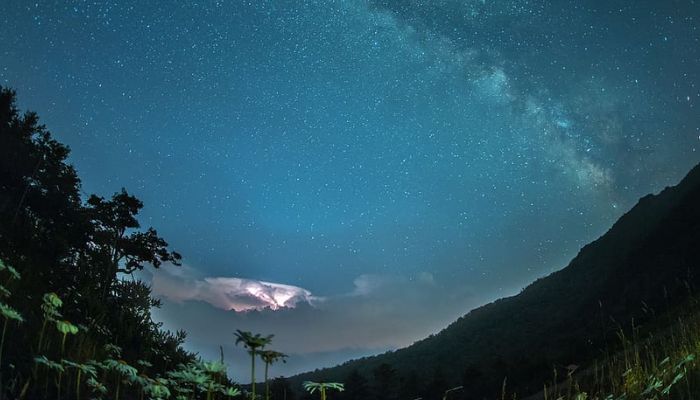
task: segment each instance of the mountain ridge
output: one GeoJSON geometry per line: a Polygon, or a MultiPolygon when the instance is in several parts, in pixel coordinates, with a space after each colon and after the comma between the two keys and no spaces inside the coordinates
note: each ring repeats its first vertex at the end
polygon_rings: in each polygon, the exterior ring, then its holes
{"type": "Polygon", "coordinates": [[[346,362],[338,366],[295,375],[291,381],[322,380],[341,381],[354,369],[368,375],[382,364],[389,364],[402,379],[439,370],[447,383],[482,386],[476,393],[495,393],[504,377],[508,377],[509,383],[525,394],[539,390],[543,377],[552,373],[552,368],[589,362],[602,348],[609,346],[615,331],[633,320],[642,324],[652,320],[649,311],[680,304],[686,299],[690,288],[700,282],[692,273],[700,260],[700,218],[700,165],[696,165],[677,185],[667,187],[658,193],[644,196],[600,237],[583,247],[567,266],[533,282],[516,295],[500,299],[470,311],[439,332],[402,349],[346,362]]]}

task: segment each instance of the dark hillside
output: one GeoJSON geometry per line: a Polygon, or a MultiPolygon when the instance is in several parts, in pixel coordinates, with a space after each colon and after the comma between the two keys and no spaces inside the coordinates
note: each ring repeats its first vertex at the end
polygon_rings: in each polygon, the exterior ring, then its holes
{"type": "Polygon", "coordinates": [[[700,280],[697,270],[700,259],[700,166],[696,166],[677,186],[667,188],[657,195],[646,195],[604,235],[583,248],[567,267],[533,283],[516,296],[499,300],[474,310],[456,321],[438,334],[397,351],[349,362],[337,367],[299,375],[293,380],[344,380],[355,368],[368,378],[383,363],[390,364],[400,378],[406,379],[415,373],[423,387],[430,385],[435,372],[439,370],[447,387],[463,384],[469,388],[466,399],[499,392],[504,377],[508,377],[508,385],[523,395],[540,390],[543,381],[551,377],[553,369],[573,364],[582,365],[599,355],[602,349],[613,349],[616,331],[620,328],[654,323],[666,310],[682,307],[700,280]]]}

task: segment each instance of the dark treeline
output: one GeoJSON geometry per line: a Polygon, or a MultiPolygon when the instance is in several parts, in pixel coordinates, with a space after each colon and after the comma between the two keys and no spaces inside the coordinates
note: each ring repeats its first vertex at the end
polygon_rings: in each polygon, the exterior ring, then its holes
{"type": "MultiPolygon", "coordinates": [[[[337,400],[412,400],[418,398],[425,400],[441,400],[447,390],[453,389],[448,395],[448,399],[461,399],[463,389],[449,385],[440,366],[431,371],[418,368],[420,373],[414,372],[402,377],[397,370],[389,364],[383,363],[369,371],[362,372],[354,368],[341,379],[345,387],[344,392],[333,393],[332,399],[337,400]]],[[[300,400],[317,400],[314,396],[304,392],[300,400]]]]}
{"type": "MultiPolygon", "coordinates": [[[[185,332],[167,333],[151,317],[151,307],[159,307],[159,301],[151,298],[150,287],[129,275],[147,266],[156,267],[178,265],[181,258],[153,228],[141,229],[137,216],[144,204],[124,189],[106,198],[94,194],[82,199],[80,180],[74,168],[68,163],[69,149],[55,140],[33,112],[19,113],[13,90],[0,87],[0,256],[5,272],[9,271],[18,276],[1,275],[3,315],[8,322],[0,370],[2,398],[40,398],[97,397],[109,388],[99,386],[99,378],[120,384],[121,377],[112,378],[103,360],[115,359],[114,370],[121,368],[126,375],[138,373],[142,380],[148,379],[154,391],[155,377],[165,377],[167,371],[196,362],[195,357],[180,347],[185,338],[185,332]],[[88,381],[93,376],[92,387],[77,380],[88,381]],[[82,375],[70,371],[81,369],[82,375]]],[[[137,388],[125,385],[118,389],[126,399],[143,395],[144,386],[137,388]]]]}
{"type": "MultiPolygon", "coordinates": [[[[447,399],[478,399],[487,398],[483,393],[487,388],[492,398],[500,389],[488,386],[491,380],[484,377],[480,371],[472,367],[465,368],[461,381],[449,381],[442,366],[438,366],[431,369],[418,366],[408,373],[404,373],[387,363],[382,363],[369,370],[354,368],[347,373],[339,375],[333,377],[344,383],[345,391],[333,394],[332,399],[337,400],[411,400],[419,398],[426,400],[442,400],[447,392],[447,399]]],[[[316,396],[305,392],[301,394],[300,400],[316,400],[316,396]]],[[[282,390],[278,389],[273,391],[273,399],[282,400],[282,390]]],[[[290,382],[286,379],[281,379],[288,388],[290,382]]],[[[494,371],[494,375],[500,376],[503,371],[494,371]]],[[[308,375],[325,375],[317,372],[308,375]]]]}

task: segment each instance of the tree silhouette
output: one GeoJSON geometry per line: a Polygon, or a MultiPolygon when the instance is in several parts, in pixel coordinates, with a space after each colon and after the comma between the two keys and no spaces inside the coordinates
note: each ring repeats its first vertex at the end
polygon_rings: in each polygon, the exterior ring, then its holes
{"type": "Polygon", "coordinates": [[[256,400],[255,373],[255,360],[258,349],[261,349],[270,343],[274,335],[262,336],[259,334],[255,334],[255,335],[248,331],[237,330],[234,334],[236,337],[235,345],[242,343],[248,349],[251,356],[251,388],[252,392],[251,399],[256,400]]]}
{"type": "Polygon", "coordinates": [[[398,391],[397,391],[399,399],[414,399],[420,397],[420,393],[422,392],[422,387],[423,383],[420,376],[414,371],[410,371],[407,375],[401,377],[398,391]]]}
{"type": "Polygon", "coordinates": [[[167,262],[180,266],[181,254],[168,250],[168,244],[163,238],[159,237],[155,229],[149,228],[144,232],[136,230],[141,227],[136,216],[143,207],[143,203],[122,188],[121,192],[115,193],[109,201],[93,194],[88,200],[86,211],[93,225],[91,239],[94,244],[93,253],[102,259],[109,268],[102,278],[102,284],[106,291],[110,289],[109,283],[114,281],[118,273],[131,274],[149,264],[156,268],[167,262]]]}
{"type": "Polygon", "coordinates": [[[346,390],[343,395],[344,400],[364,400],[368,398],[369,394],[369,390],[367,380],[364,376],[361,375],[357,369],[353,369],[347,376],[345,380],[346,390]]]}
{"type": "Polygon", "coordinates": [[[344,391],[344,384],[335,382],[320,382],[305,381],[303,384],[304,389],[308,391],[311,395],[316,391],[320,391],[321,400],[327,400],[327,390],[331,389],[339,391],[344,391]]]}
{"type": "Polygon", "coordinates": [[[430,400],[438,400],[442,399],[444,391],[449,388],[444,375],[442,367],[438,366],[434,369],[432,379],[428,382],[423,398],[430,400]]]}
{"type": "Polygon", "coordinates": [[[63,273],[62,268],[75,254],[75,250],[84,247],[89,224],[83,215],[79,191],[80,183],[75,169],[65,162],[70,152],[67,147],[53,139],[47,129],[39,123],[38,115],[29,111],[21,115],[15,104],[15,92],[0,86],[0,239],[0,256],[27,276],[31,276],[35,280],[58,285],[67,284],[69,276],[63,273]],[[47,264],[55,267],[46,268],[47,264]]]}
{"type": "Polygon", "coordinates": [[[387,363],[382,363],[372,371],[375,383],[374,392],[376,398],[389,400],[396,398],[397,380],[397,374],[395,369],[387,363]]]}
{"type": "Polygon", "coordinates": [[[269,400],[270,396],[269,384],[268,379],[268,370],[270,365],[278,361],[286,362],[285,358],[289,357],[286,354],[272,350],[262,350],[259,354],[265,365],[264,380],[265,378],[265,399],[269,400]]]}
{"type": "MultiPolygon", "coordinates": [[[[194,356],[180,348],[185,336],[183,332],[172,333],[161,331],[161,325],[151,319],[151,310],[160,303],[152,298],[150,288],[142,282],[117,279],[119,273],[131,273],[149,264],[157,268],[167,262],[179,265],[180,255],[168,249],[166,241],[153,229],[139,230],[137,215],[143,204],[124,190],[107,199],[93,195],[83,203],[79,178],[75,170],[67,161],[70,154],[69,148],[55,140],[33,112],[22,113],[17,109],[15,92],[0,86],[0,259],[15,268],[23,278],[3,283],[4,288],[13,294],[11,305],[24,319],[24,323],[8,325],[0,371],[4,376],[25,377],[33,375],[34,361],[24,355],[41,347],[41,354],[49,359],[62,359],[62,353],[74,355],[92,353],[97,358],[107,356],[101,349],[108,344],[117,344],[125,349],[122,358],[127,362],[150,360],[149,373],[162,374],[174,365],[194,362],[194,356]],[[45,293],[53,293],[64,302],[59,321],[70,321],[80,328],[80,340],[56,340],[53,346],[40,338],[46,320],[40,311],[45,293]]],[[[0,385],[0,397],[18,398],[21,387],[0,385]]],[[[25,398],[58,398],[58,393],[46,393],[41,396],[36,385],[31,385],[25,398]]],[[[3,309],[3,317],[12,319],[11,308],[3,309]]]]}
{"type": "Polygon", "coordinates": [[[294,400],[296,399],[294,391],[289,380],[283,377],[279,377],[271,380],[271,398],[275,400],[294,400]]]}

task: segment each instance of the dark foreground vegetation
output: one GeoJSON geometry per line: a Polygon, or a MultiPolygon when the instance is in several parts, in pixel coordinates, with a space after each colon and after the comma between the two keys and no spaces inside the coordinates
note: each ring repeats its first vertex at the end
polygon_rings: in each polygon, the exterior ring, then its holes
{"type": "Polygon", "coordinates": [[[519,398],[581,400],[700,399],[700,311],[697,268],[700,261],[700,167],[695,167],[679,185],[643,199],[602,237],[584,248],[568,267],[530,285],[518,295],[475,309],[441,332],[407,348],[286,379],[268,380],[268,367],[287,356],[265,348],[273,337],[238,331],[231,337],[250,351],[251,375],[255,376],[256,358],[264,370],[264,383],[240,388],[226,374],[224,355],[217,361],[204,361],[182,349],[185,332],[165,332],[151,317],[151,308],[160,306],[147,285],[130,276],[146,266],[176,268],[181,258],[153,228],[142,229],[136,219],[143,203],[123,189],[107,199],[96,195],[82,197],[79,177],[66,160],[70,150],[53,139],[34,114],[18,112],[13,91],[0,88],[0,322],[0,399],[217,399],[240,396],[282,400],[330,398],[339,400],[460,399],[514,399],[519,398]]]}
{"type": "Polygon", "coordinates": [[[186,337],[184,332],[165,332],[151,317],[151,309],[160,303],[150,296],[150,287],[137,280],[129,279],[130,275],[146,266],[178,265],[181,258],[153,228],[140,229],[137,217],[143,203],[123,189],[107,199],[93,194],[83,201],[80,194],[80,181],[73,167],[66,162],[70,149],[54,140],[34,113],[21,114],[16,107],[14,92],[0,86],[0,261],[0,303],[4,326],[0,357],[0,398],[62,399],[77,398],[163,398],[179,395],[189,398],[220,398],[237,393],[221,362],[203,362],[180,347],[186,337]]]}

